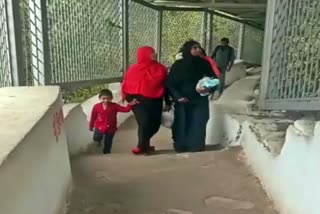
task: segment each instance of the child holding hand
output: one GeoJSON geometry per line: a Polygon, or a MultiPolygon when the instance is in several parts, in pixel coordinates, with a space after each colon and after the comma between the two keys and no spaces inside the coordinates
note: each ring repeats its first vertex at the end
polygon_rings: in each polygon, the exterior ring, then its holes
{"type": "Polygon", "coordinates": [[[139,102],[135,99],[131,102],[125,107],[113,102],[113,95],[111,91],[107,89],[102,89],[99,94],[99,98],[100,102],[94,105],[92,110],[91,117],[89,125],[89,130],[94,132],[93,136],[93,140],[99,144],[104,143],[103,154],[107,154],[111,153],[112,144],[114,135],[117,130],[117,115],[119,111],[125,113],[131,111],[133,105],[135,105],[139,102]]]}

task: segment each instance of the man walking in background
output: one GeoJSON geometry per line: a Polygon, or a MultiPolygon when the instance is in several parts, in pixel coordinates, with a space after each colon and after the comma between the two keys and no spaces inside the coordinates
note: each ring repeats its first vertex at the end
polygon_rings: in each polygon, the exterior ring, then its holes
{"type": "Polygon", "coordinates": [[[225,86],[225,82],[226,72],[230,71],[234,63],[235,57],[235,51],[233,47],[229,46],[229,39],[227,38],[222,38],[221,40],[221,44],[216,47],[213,52],[211,57],[213,58],[217,65],[221,73],[219,91],[219,96],[221,96],[223,92],[225,86]]]}

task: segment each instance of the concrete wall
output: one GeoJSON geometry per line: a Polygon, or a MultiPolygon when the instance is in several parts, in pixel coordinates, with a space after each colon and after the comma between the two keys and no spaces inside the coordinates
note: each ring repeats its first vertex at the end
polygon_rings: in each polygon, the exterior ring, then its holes
{"type": "Polygon", "coordinates": [[[288,129],[286,133],[285,141],[280,154],[278,156],[274,156],[267,152],[258,141],[256,135],[250,131],[250,123],[246,123],[244,127],[244,135],[242,143],[248,158],[248,162],[261,180],[269,196],[274,200],[277,207],[281,213],[298,214],[316,214],[320,213],[320,208],[318,204],[320,200],[320,187],[319,183],[320,175],[319,167],[320,161],[320,122],[317,122],[312,130],[313,134],[298,130],[295,125],[291,125],[288,129]]]}
{"type": "Polygon", "coordinates": [[[233,115],[235,114],[240,115],[245,115],[249,113],[252,105],[253,105],[252,98],[253,100],[253,92],[259,80],[259,76],[249,76],[238,81],[237,81],[224,91],[223,96],[216,100],[210,102],[210,118],[208,122],[207,127],[206,143],[210,145],[212,144],[237,145],[239,144],[239,133],[240,124],[235,121],[237,121],[233,115]]]}
{"type": "Polygon", "coordinates": [[[87,150],[89,146],[92,141],[92,134],[93,133],[88,130],[88,126],[87,115],[86,116],[80,104],[74,103],[76,104],[67,104],[63,106],[63,108],[65,119],[65,124],[66,134],[68,146],[68,150],[70,155],[74,155],[87,151],[87,150]]]}
{"type": "Polygon", "coordinates": [[[267,112],[255,111],[247,104],[251,102],[252,97],[247,96],[251,90],[252,96],[254,93],[254,83],[252,77],[247,77],[237,82],[227,89],[220,101],[211,103],[211,108],[214,113],[214,120],[208,130],[209,134],[207,141],[208,144],[212,144],[221,143],[227,146],[234,146],[241,145],[245,154],[245,160],[260,180],[269,197],[273,200],[277,209],[283,214],[320,214],[320,207],[318,204],[320,200],[320,187],[319,183],[320,177],[320,123],[314,119],[292,120],[283,112],[267,112]],[[234,95],[238,95],[238,99],[236,101],[234,95]]]}
{"type": "Polygon", "coordinates": [[[55,214],[62,213],[71,182],[71,173],[66,140],[63,125],[62,102],[60,95],[59,87],[15,87],[13,88],[0,88],[0,115],[1,119],[0,128],[0,212],[4,214],[55,214]]]}
{"type": "Polygon", "coordinates": [[[241,79],[245,77],[246,75],[246,68],[243,60],[235,60],[235,61],[234,65],[230,71],[231,72],[227,72],[226,75],[225,85],[228,86],[235,82],[236,81],[241,79]]]}

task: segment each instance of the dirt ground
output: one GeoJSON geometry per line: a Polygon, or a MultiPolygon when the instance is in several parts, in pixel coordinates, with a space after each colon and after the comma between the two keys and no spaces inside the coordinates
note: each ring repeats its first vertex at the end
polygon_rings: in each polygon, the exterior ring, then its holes
{"type": "Polygon", "coordinates": [[[136,124],[132,117],[119,130],[114,141],[113,154],[105,156],[100,154],[100,148],[90,153],[79,156],[72,159],[72,168],[74,184],[73,191],[68,209],[68,214],[276,214],[257,180],[243,162],[239,161],[238,157],[241,152],[240,148],[232,149],[225,149],[192,154],[175,154],[172,150],[170,130],[163,128],[152,141],[160,151],[153,156],[134,156],[130,154],[131,147],[135,146],[136,138],[136,124]]]}

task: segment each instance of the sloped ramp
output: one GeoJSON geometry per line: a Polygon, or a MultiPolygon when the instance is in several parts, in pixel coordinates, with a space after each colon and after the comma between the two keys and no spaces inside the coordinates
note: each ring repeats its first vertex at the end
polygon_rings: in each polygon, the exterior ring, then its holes
{"type": "Polygon", "coordinates": [[[113,154],[105,156],[95,152],[73,158],[72,167],[74,182],[74,188],[67,214],[276,214],[266,196],[260,187],[256,179],[242,162],[237,160],[240,149],[213,151],[191,154],[176,154],[172,152],[171,138],[170,133],[167,129],[162,129],[153,140],[161,151],[158,155],[137,157],[130,154],[130,148],[136,143],[136,125],[132,117],[125,123],[120,128],[115,138],[113,154]]]}

